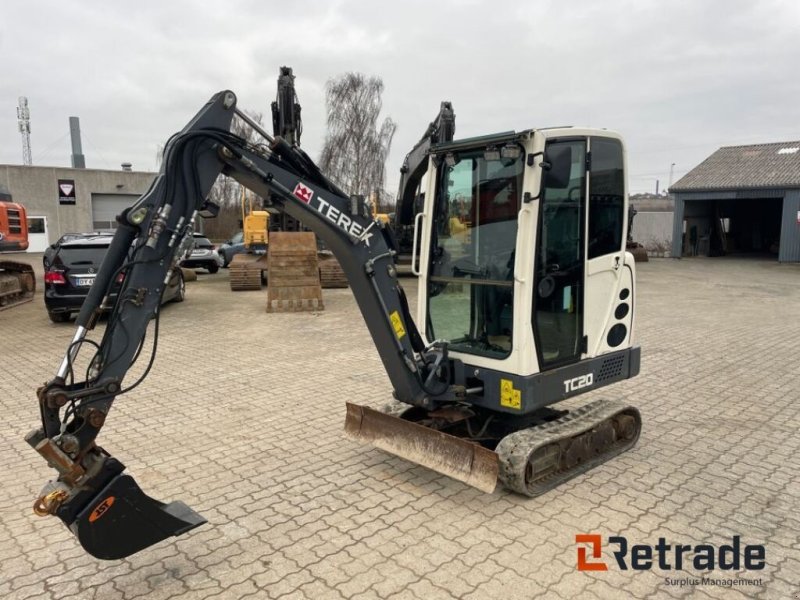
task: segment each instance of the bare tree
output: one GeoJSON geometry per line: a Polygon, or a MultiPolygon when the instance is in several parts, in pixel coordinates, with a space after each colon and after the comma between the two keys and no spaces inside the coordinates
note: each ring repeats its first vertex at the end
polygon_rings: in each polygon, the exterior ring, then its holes
{"type": "Polygon", "coordinates": [[[382,107],[383,81],[378,77],[368,77],[360,73],[348,72],[326,83],[326,99],[328,131],[320,159],[320,169],[348,194],[360,194],[366,197],[382,191],[384,187],[385,167],[396,125],[389,117],[385,118],[378,129],[378,120],[382,107]]]}

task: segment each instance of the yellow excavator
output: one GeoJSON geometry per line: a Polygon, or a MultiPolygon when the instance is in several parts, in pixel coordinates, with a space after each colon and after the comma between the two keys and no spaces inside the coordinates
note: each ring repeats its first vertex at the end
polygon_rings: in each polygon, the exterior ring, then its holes
{"type": "MultiPolygon", "coordinates": [[[[243,243],[247,252],[235,255],[230,264],[230,285],[232,291],[257,290],[268,277],[268,238],[270,230],[289,233],[308,231],[307,227],[291,216],[267,210],[254,210],[252,198],[245,202],[245,191],[242,187],[242,200],[243,243]],[[275,219],[270,220],[271,213],[275,219]]],[[[280,67],[277,83],[277,98],[271,105],[274,136],[282,138],[289,146],[299,149],[302,130],[301,109],[294,86],[295,75],[290,67],[280,67]]],[[[347,279],[339,263],[330,250],[318,247],[316,259],[321,288],[348,288],[347,279]]],[[[285,235],[281,237],[282,249],[301,254],[308,251],[304,242],[306,236],[299,236],[295,243],[291,235],[285,235]]]]}
{"type": "Polygon", "coordinates": [[[260,290],[267,268],[267,262],[269,214],[266,210],[254,210],[252,196],[247,195],[244,187],[242,187],[241,196],[241,203],[243,230],[243,241],[245,252],[234,255],[230,265],[230,286],[232,291],[253,290],[260,290]]]}

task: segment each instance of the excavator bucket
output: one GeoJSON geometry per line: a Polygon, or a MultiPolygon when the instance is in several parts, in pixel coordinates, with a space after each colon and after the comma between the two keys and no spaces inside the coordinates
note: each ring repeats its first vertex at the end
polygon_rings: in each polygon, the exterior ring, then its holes
{"type": "Polygon", "coordinates": [[[182,502],[162,503],[146,495],[130,475],[120,474],[112,479],[98,495],[83,508],[69,527],[86,551],[96,558],[108,560],[122,559],[170,537],[179,535],[205,523],[205,519],[182,502]]]}
{"type": "Polygon", "coordinates": [[[275,312],[320,311],[325,309],[322,296],[315,235],[310,232],[273,232],[270,237],[268,256],[269,273],[266,312],[275,312]]]}
{"type": "Polygon", "coordinates": [[[352,439],[369,443],[380,449],[448,476],[487,493],[493,492],[496,486],[499,468],[497,454],[475,443],[363,406],[347,403],[347,412],[345,424],[345,434],[352,439]]]}

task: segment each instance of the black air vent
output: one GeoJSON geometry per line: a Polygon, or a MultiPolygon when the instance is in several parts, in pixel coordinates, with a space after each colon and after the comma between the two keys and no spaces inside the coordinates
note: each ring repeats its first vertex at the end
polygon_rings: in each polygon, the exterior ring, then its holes
{"type": "Polygon", "coordinates": [[[615,356],[604,360],[597,376],[596,381],[599,382],[618,377],[622,374],[625,358],[625,357],[621,355],[619,356],[615,356]]]}

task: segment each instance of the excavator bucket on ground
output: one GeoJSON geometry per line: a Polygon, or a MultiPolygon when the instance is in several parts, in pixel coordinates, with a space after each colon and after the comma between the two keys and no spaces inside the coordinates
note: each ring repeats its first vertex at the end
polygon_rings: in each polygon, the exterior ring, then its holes
{"type": "Polygon", "coordinates": [[[487,493],[493,492],[497,484],[499,468],[497,454],[475,443],[364,406],[347,403],[347,414],[345,424],[345,434],[352,439],[368,443],[380,449],[448,476],[487,493]]]}
{"type": "Polygon", "coordinates": [[[25,302],[33,300],[35,289],[35,277],[33,269],[30,265],[17,262],[0,260],[0,310],[4,310],[25,302]]]}
{"type": "Polygon", "coordinates": [[[290,312],[324,310],[322,297],[315,235],[310,232],[275,232],[271,234],[268,252],[268,264],[269,268],[268,287],[267,312],[290,312]]]}

